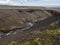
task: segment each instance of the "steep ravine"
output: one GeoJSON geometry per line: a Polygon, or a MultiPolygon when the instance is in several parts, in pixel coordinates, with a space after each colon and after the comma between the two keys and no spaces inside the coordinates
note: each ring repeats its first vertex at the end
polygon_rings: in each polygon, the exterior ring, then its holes
{"type": "MultiPolygon", "coordinates": [[[[29,33],[31,33],[32,31],[39,30],[39,31],[45,31],[47,29],[47,27],[49,24],[54,23],[56,24],[56,22],[60,24],[60,13],[59,14],[53,14],[53,13],[51,13],[53,15],[49,17],[46,18],[42,18],[42,19],[40,18],[38,21],[33,23],[32,22],[28,22],[24,28],[20,28],[21,29],[17,28],[17,29],[14,29],[8,32],[2,32],[0,33],[0,43],[1,45],[6,45],[12,41],[16,41],[16,40],[19,41],[20,39],[22,41],[26,40],[26,38],[28,39],[26,35],[29,35],[29,33]],[[26,36],[25,38],[24,36],[26,36]],[[25,34],[27,34],[25,35],[25,34]]],[[[55,29],[58,29],[58,28],[55,28],[55,29]]],[[[50,13],[50,11],[49,12],[50,13]]],[[[59,28],[60,28],[60,27],[59,28]]],[[[33,34],[34,35],[34,34],[33,34]]],[[[33,36],[34,37],[34,36],[33,36]]]]}
{"type": "Polygon", "coordinates": [[[31,23],[27,23],[25,27],[20,29],[18,28],[8,32],[1,32],[0,35],[0,39],[8,36],[11,35],[15,34],[19,32],[19,33],[25,31],[26,31],[32,27],[33,27],[33,24],[31,23]]]}
{"type": "MultiPolygon", "coordinates": [[[[52,17],[49,17],[41,21],[40,21],[33,23],[30,22],[28,23],[27,24],[24,28],[20,29],[16,29],[13,31],[11,31],[7,33],[3,33],[0,37],[0,44],[2,45],[6,44],[5,45],[12,41],[15,41],[19,39],[21,41],[23,41],[27,39],[25,38],[29,39],[25,36],[28,35],[32,32],[37,30],[38,32],[38,30],[43,31],[41,30],[45,31],[47,26],[48,25],[54,22],[58,21],[59,23],[59,18],[56,20],[57,15],[56,17],[54,16],[50,16],[52,17]],[[2,43],[3,41],[4,43],[5,44],[2,43]]],[[[57,28],[56,27],[56,29],[57,29],[57,28]]],[[[33,35],[33,37],[34,37],[34,36],[33,35]]]]}

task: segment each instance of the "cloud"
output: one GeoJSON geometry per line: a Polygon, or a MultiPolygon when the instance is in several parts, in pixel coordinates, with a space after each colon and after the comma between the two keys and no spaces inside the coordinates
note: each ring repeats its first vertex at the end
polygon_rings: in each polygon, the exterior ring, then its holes
{"type": "Polygon", "coordinates": [[[21,6],[60,6],[60,0],[0,0],[0,4],[8,5],[12,5],[21,6]]]}
{"type": "Polygon", "coordinates": [[[28,0],[19,0],[20,3],[24,3],[28,2],[28,0]]]}
{"type": "Polygon", "coordinates": [[[0,0],[0,4],[5,4],[10,2],[10,0],[0,0]]]}
{"type": "Polygon", "coordinates": [[[20,0],[26,2],[29,0],[20,0]]]}
{"type": "Polygon", "coordinates": [[[51,1],[49,0],[40,0],[43,1],[51,1]]]}
{"type": "Polygon", "coordinates": [[[7,4],[12,5],[20,6],[29,4],[29,2],[28,4],[29,0],[9,0],[11,1],[7,4]]]}
{"type": "Polygon", "coordinates": [[[60,1],[58,0],[38,0],[41,1],[60,1]]]}

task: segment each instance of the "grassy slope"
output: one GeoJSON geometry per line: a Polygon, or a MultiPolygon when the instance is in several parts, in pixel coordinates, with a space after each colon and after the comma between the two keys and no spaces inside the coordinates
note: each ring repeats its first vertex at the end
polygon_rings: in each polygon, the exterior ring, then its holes
{"type": "Polygon", "coordinates": [[[13,41],[9,44],[7,45],[60,45],[60,30],[49,30],[51,31],[47,30],[44,32],[38,32],[40,31],[33,32],[39,35],[43,35],[41,37],[39,36],[34,38],[30,38],[32,39],[23,43],[21,43],[17,41],[13,41]]]}

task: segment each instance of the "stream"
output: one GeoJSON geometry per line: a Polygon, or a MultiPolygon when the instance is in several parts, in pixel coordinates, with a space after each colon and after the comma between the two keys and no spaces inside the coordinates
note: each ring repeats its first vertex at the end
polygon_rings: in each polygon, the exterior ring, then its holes
{"type": "Polygon", "coordinates": [[[30,22],[26,24],[26,26],[22,29],[18,29],[14,31],[10,31],[7,33],[0,33],[0,39],[13,35],[15,35],[19,33],[23,32],[31,28],[32,26],[33,28],[33,24],[30,22]]]}

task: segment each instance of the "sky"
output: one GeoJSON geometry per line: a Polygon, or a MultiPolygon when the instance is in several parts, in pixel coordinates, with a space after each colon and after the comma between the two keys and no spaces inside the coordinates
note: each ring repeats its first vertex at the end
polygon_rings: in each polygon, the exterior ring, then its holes
{"type": "Polygon", "coordinates": [[[60,6],[60,0],[0,0],[0,5],[9,5],[22,6],[40,6],[53,7],[60,6]]]}

